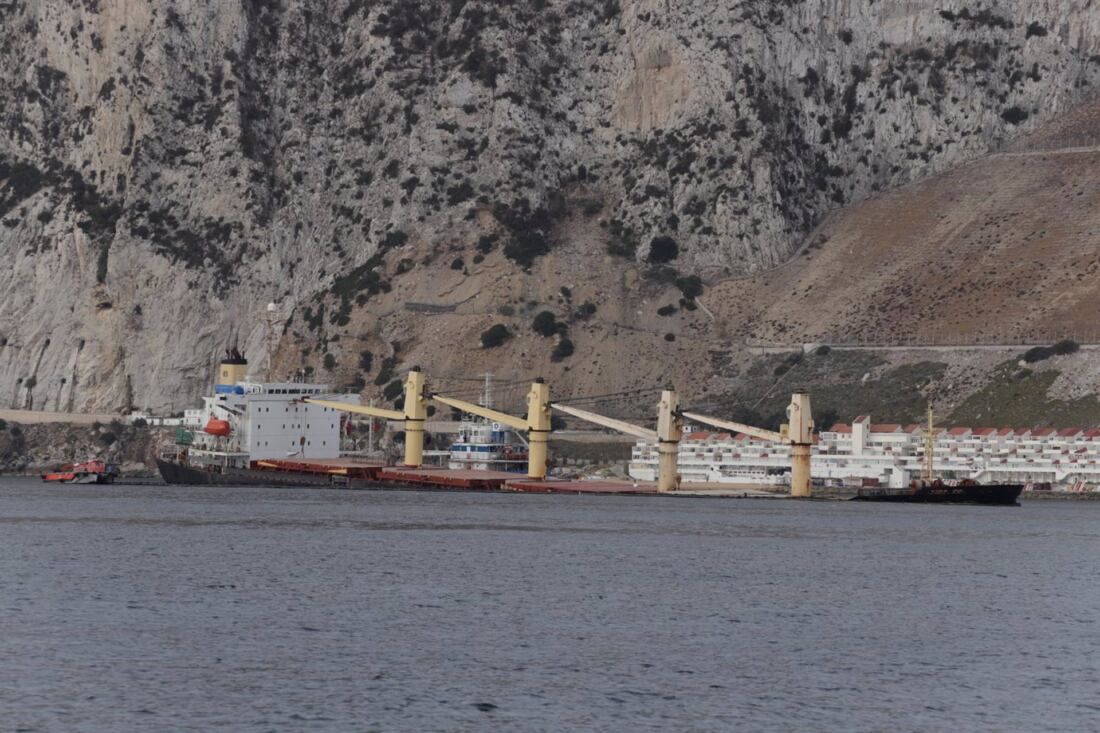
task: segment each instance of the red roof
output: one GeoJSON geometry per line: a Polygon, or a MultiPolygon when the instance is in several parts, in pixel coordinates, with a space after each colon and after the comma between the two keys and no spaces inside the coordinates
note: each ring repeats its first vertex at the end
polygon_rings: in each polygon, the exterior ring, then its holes
{"type": "Polygon", "coordinates": [[[1037,428],[1031,431],[1031,434],[1038,437],[1043,437],[1051,435],[1055,433],[1055,428],[1043,427],[1041,428],[1037,428]]]}
{"type": "Polygon", "coordinates": [[[1083,432],[1080,428],[1067,428],[1060,430],[1057,434],[1061,437],[1075,437],[1083,432]]]}
{"type": "Polygon", "coordinates": [[[725,442],[732,440],[732,435],[729,433],[717,433],[714,437],[715,440],[725,442]]]}
{"type": "Polygon", "coordinates": [[[1012,428],[1001,428],[997,430],[997,436],[1005,436],[1014,435],[1016,432],[1016,430],[1012,428]]]}
{"type": "Polygon", "coordinates": [[[710,437],[710,433],[705,431],[696,431],[687,434],[684,437],[685,440],[694,441],[700,441],[708,439],[710,437]]]}
{"type": "Polygon", "coordinates": [[[997,432],[995,428],[988,427],[986,428],[979,428],[973,430],[973,434],[977,436],[982,436],[982,437],[991,435],[997,432]]]}
{"type": "Polygon", "coordinates": [[[870,427],[870,432],[875,433],[893,433],[901,431],[901,425],[897,424],[872,424],[870,427]]]}
{"type": "Polygon", "coordinates": [[[1090,429],[1084,434],[1084,438],[1093,439],[1100,437],[1100,429],[1090,429]]]}
{"type": "Polygon", "coordinates": [[[921,432],[923,430],[924,426],[920,424],[909,424],[904,427],[904,432],[909,433],[921,432]]]}
{"type": "Polygon", "coordinates": [[[832,426],[828,431],[838,433],[847,434],[852,432],[851,426],[847,424],[837,423],[832,426]]]}
{"type": "Polygon", "coordinates": [[[963,436],[969,434],[971,431],[971,429],[967,427],[955,427],[948,430],[947,429],[947,433],[952,436],[963,436]]]}

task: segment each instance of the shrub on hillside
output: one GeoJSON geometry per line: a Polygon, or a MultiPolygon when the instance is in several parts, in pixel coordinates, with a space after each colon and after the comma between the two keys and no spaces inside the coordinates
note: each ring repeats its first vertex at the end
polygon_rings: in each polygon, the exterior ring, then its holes
{"type": "Polygon", "coordinates": [[[535,332],[541,336],[548,337],[553,336],[557,329],[557,323],[556,318],[552,312],[548,311],[542,311],[536,315],[532,323],[532,327],[535,332]]]}
{"type": "Polygon", "coordinates": [[[567,338],[562,338],[555,347],[551,355],[551,361],[558,362],[572,355],[575,349],[573,342],[567,338]]]}
{"type": "Polygon", "coordinates": [[[1025,110],[1017,106],[1013,106],[1004,110],[1001,115],[1002,119],[1013,125],[1018,125],[1027,120],[1030,114],[1025,110]]]}
{"type": "Polygon", "coordinates": [[[667,263],[675,259],[679,256],[679,248],[676,242],[671,237],[665,236],[657,236],[651,241],[650,248],[647,259],[651,264],[660,264],[667,263]]]}
{"type": "Polygon", "coordinates": [[[501,346],[512,335],[508,328],[502,324],[495,324],[481,334],[481,343],[483,348],[493,348],[501,346]]]}
{"type": "Polygon", "coordinates": [[[1079,345],[1073,340],[1066,339],[1058,342],[1051,347],[1055,355],[1066,355],[1078,352],[1079,350],[1079,345]]]}
{"type": "Polygon", "coordinates": [[[1079,345],[1074,341],[1066,339],[1058,342],[1052,346],[1038,347],[1034,347],[1025,352],[1023,356],[1023,360],[1028,363],[1033,363],[1047,359],[1057,355],[1066,355],[1074,353],[1079,350],[1079,345]]]}

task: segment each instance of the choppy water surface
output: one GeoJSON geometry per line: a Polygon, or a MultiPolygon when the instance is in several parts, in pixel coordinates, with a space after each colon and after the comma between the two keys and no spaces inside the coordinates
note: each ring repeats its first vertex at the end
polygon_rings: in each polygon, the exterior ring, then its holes
{"type": "Polygon", "coordinates": [[[576,730],[1094,730],[1100,717],[1100,503],[1031,502],[1020,508],[934,507],[752,501],[118,486],[49,488],[30,480],[0,479],[0,729],[46,731],[212,730],[547,731],[576,730]]]}

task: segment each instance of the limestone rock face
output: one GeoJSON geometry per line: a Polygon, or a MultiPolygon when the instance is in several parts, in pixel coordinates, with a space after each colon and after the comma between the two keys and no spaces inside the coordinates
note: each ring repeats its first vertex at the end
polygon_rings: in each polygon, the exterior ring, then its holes
{"type": "MultiPolygon", "coordinates": [[[[448,267],[495,249],[524,264],[554,251],[570,206],[580,206],[601,225],[580,256],[603,262],[609,247],[623,282],[657,235],[671,237],[680,247],[676,268],[707,280],[765,269],[784,261],[829,211],[985,153],[1089,95],[1100,74],[1100,11],[1078,0],[983,3],[892,0],[741,0],[543,0],[507,4],[478,0],[153,0],[0,0],[0,404],[50,410],[183,409],[207,386],[217,353],[235,339],[259,364],[292,317],[343,326],[400,267],[448,267]],[[277,333],[266,332],[267,303],[277,302],[277,333]]],[[[283,345],[275,362],[290,369],[302,358],[283,345]]]]}

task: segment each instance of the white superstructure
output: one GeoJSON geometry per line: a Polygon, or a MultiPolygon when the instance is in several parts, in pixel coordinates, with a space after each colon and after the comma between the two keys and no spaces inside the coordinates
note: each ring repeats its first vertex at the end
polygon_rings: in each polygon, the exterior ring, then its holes
{"type": "Polygon", "coordinates": [[[248,453],[250,460],[283,459],[290,457],[315,458],[334,458],[340,455],[341,413],[331,408],[303,403],[302,398],[323,396],[328,400],[359,404],[358,395],[331,395],[329,385],[302,383],[266,383],[242,382],[227,388],[219,384],[214,395],[204,397],[194,446],[248,453]],[[228,421],[230,428],[229,436],[211,435],[204,430],[213,421],[228,421]]]}
{"type": "Polygon", "coordinates": [[[449,469],[467,469],[501,471],[527,471],[528,450],[521,437],[512,429],[497,423],[484,420],[465,420],[460,423],[458,436],[451,446],[448,463],[449,469]]]}
{"type": "MultiPolygon", "coordinates": [[[[1038,428],[1034,429],[956,427],[936,430],[934,452],[936,476],[946,479],[970,478],[985,483],[1051,483],[1065,489],[1083,490],[1100,484],[1100,430],[1038,428]]],[[[873,483],[901,487],[920,474],[924,459],[923,429],[922,425],[874,424],[864,415],[850,424],[837,424],[819,434],[813,447],[812,476],[829,484],[873,483]]],[[[789,481],[790,463],[789,446],[756,440],[745,435],[686,431],[680,446],[678,463],[683,482],[780,484],[789,481]]],[[[654,443],[640,440],[633,449],[629,472],[634,479],[649,481],[656,479],[657,451],[654,443]]]]}
{"type": "Polygon", "coordinates": [[[338,458],[341,454],[342,413],[330,407],[304,403],[303,398],[323,396],[326,400],[356,404],[360,403],[358,394],[332,394],[329,385],[297,382],[257,382],[243,377],[247,369],[247,361],[235,352],[222,362],[214,394],[203,397],[202,408],[187,411],[185,421],[193,430],[189,443],[185,441],[187,462],[192,465],[216,464],[224,467],[247,468],[253,461],[338,458]]]}

